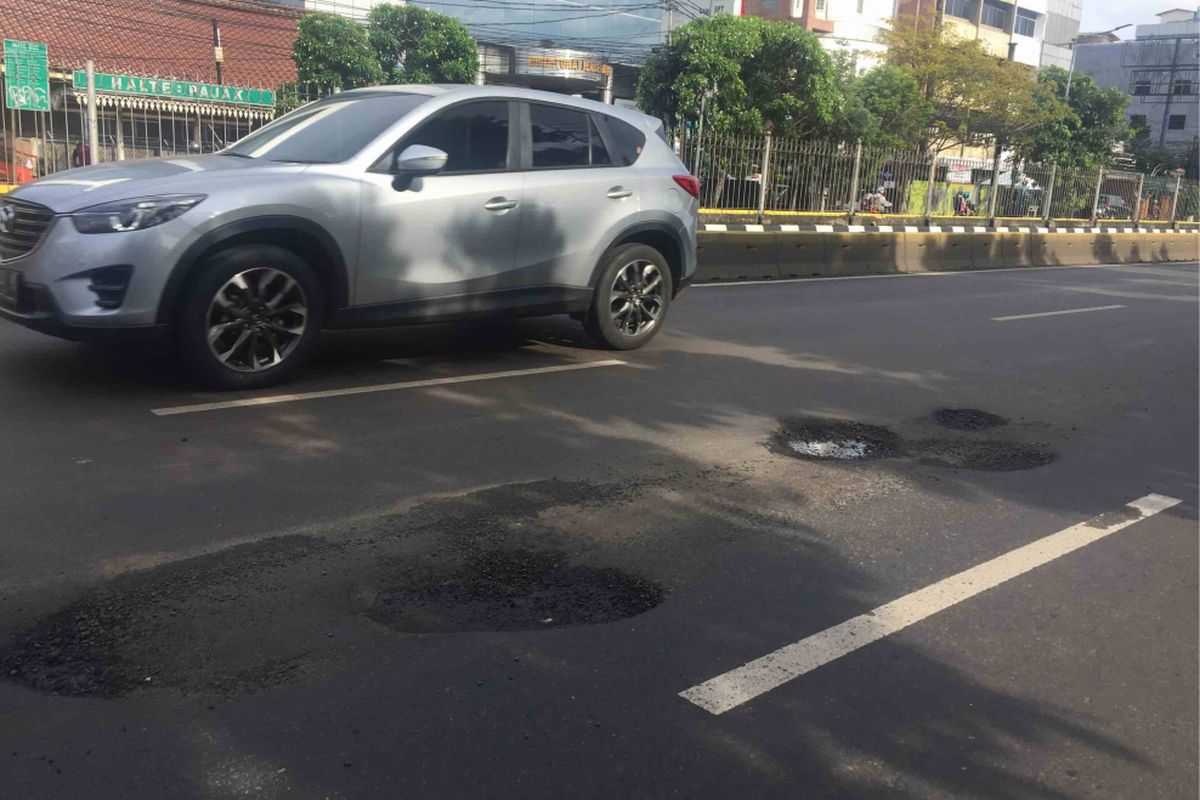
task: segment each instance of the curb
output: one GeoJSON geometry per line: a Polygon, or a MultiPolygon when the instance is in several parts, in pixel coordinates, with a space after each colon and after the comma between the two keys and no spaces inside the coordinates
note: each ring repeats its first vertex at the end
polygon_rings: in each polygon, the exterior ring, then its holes
{"type": "Polygon", "coordinates": [[[820,224],[801,225],[797,224],[746,224],[700,223],[697,232],[781,232],[785,233],[806,232],[833,233],[1047,233],[1086,233],[1093,234],[1116,233],[1188,233],[1191,231],[1152,227],[1031,227],[1009,226],[940,226],[884,225],[875,226],[820,224]]]}

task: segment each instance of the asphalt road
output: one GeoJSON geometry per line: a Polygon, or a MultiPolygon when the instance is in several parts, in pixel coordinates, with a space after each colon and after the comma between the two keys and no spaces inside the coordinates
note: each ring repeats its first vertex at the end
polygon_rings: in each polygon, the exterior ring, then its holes
{"type": "MultiPolygon", "coordinates": [[[[9,325],[0,328],[0,793],[2,798],[786,797],[1195,798],[1197,793],[1197,268],[1196,264],[1030,270],[698,287],[681,296],[662,335],[642,352],[616,354],[591,349],[568,319],[329,335],[299,382],[253,396],[289,402],[207,408],[243,396],[202,393],[178,376],[167,353],[122,354],[51,340],[9,325]],[[971,408],[1003,419],[974,431],[944,426],[936,411],[971,408]]],[[[974,414],[942,419],[977,427],[997,420],[974,414]]]]}

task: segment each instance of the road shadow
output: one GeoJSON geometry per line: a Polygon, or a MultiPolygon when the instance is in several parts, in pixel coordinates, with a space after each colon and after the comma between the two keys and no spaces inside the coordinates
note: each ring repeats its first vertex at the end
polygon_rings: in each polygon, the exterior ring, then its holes
{"type": "Polygon", "coordinates": [[[1075,796],[1061,777],[1032,774],[1021,757],[1049,747],[1120,769],[1147,769],[1147,760],[1104,733],[1095,721],[1041,699],[987,686],[899,636],[873,645],[719,718],[678,698],[678,691],[770,643],[782,644],[869,610],[886,587],[844,555],[836,544],[782,510],[804,497],[761,494],[732,475],[694,470],[666,479],[595,483],[550,480],[495,487],[328,529],[240,546],[114,578],[0,645],[0,707],[7,709],[0,734],[12,796],[45,794],[47,758],[66,770],[52,777],[63,795],[127,796],[132,785],[155,795],[226,796],[253,788],[255,796],[371,796],[379,785],[402,796],[602,796],[909,797],[1067,798],[1075,796]],[[626,573],[661,587],[660,605],[621,622],[519,631],[477,629],[473,634],[400,634],[372,614],[380,597],[443,583],[461,565],[524,559],[487,579],[517,589],[532,554],[556,553],[575,567],[626,573]],[[788,614],[759,614],[763,607],[787,608],[788,614]]]}

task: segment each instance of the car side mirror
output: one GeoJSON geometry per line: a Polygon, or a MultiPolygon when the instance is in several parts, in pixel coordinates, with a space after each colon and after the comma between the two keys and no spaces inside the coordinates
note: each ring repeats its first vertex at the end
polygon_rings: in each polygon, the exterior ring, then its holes
{"type": "Polygon", "coordinates": [[[436,174],[445,168],[449,154],[439,149],[423,145],[415,144],[407,147],[395,155],[391,170],[393,174],[412,177],[436,174]]]}

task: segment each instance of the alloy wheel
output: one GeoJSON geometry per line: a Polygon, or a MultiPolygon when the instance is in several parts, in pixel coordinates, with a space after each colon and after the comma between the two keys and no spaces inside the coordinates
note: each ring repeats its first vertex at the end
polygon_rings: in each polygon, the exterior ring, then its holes
{"type": "Polygon", "coordinates": [[[292,353],[300,342],[308,326],[309,312],[307,297],[299,283],[285,272],[270,268],[253,268],[234,274],[215,294],[206,313],[207,341],[211,353],[226,367],[241,372],[258,372],[278,365],[292,353]]]}
{"type": "Polygon", "coordinates": [[[611,288],[610,299],[610,313],[614,325],[621,334],[631,337],[641,335],[656,325],[664,307],[664,285],[659,267],[652,262],[644,259],[638,259],[627,264],[618,270],[611,288]]]}

